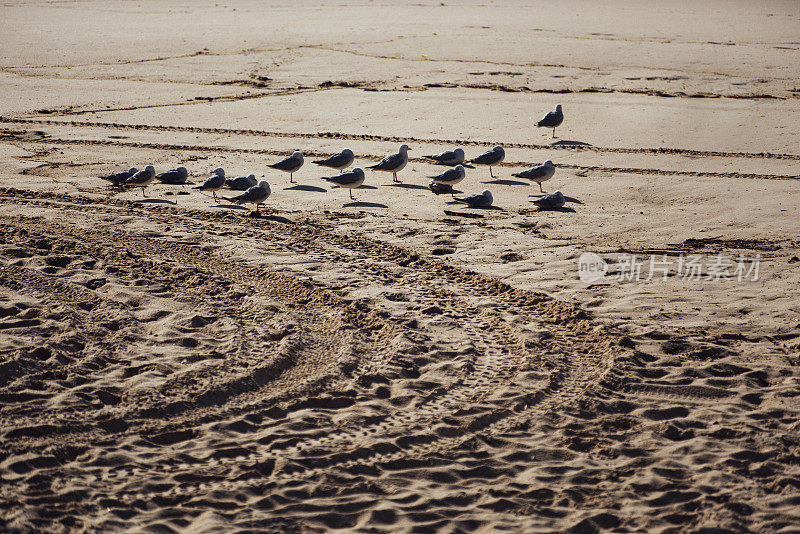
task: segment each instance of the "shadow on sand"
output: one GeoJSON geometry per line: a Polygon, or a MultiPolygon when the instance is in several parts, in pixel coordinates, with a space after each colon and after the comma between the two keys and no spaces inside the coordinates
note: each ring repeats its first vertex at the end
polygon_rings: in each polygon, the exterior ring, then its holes
{"type": "Polygon", "coordinates": [[[363,207],[384,208],[388,208],[388,206],[384,204],[371,202],[361,201],[356,201],[358,200],[343,204],[343,207],[363,207]]]}

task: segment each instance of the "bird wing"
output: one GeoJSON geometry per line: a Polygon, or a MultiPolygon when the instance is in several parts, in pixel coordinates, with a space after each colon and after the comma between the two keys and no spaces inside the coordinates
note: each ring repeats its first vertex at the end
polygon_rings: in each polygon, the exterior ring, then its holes
{"type": "Polygon", "coordinates": [[[426,156],[426,158],[432,159],[439,162],[444,162],[454,160],[456,157],[453,151],[445,151],[441,153],[434,155],[426,156]]]}
{"type": "Polygon", "coordinates": [[[437,180],[453,180],[457,179],[460,175],[458,171],[454,168],[447,170],[436,176],[432,176],[431,178],[436,181],[437,180]]]}
{"type": "Polygon", "coordinates": [[[265,189],[255,186],[245,191],[243,194],[231,199],[240,204],[249,202],[252,203],[263,201],[268,195],[265,189]]]}
{"type": "Polygon", "coordinates": [[[157,179],[163,183],[171,184],[183,181],[182,177],[177,170],[171,170],[166,172],[156,175],[156,179],[157,179]]]}
{"type": "Polygon", "coordinates": [[[323,160],[314,161],[313,163],[320,165],[334,167],[339,167],[344,165],[348,162],[349,158],[346,154],[340,153],[323,160]]]}
{"type": "Polygon", "coordinates": [[[363,179],[363,175],[359,175],[353,172],[343,173],[343,174],[330,177],[324,178],[325,180],[340,186],[347,186],[356,184],[363,179]]]}
{"type": "Polygon", "coordinates": [[[274,164],[268,166],[283,171],[291,171],[297,168],[300,164],[299,160],[294,158],[290,156],[274,164]]]}
{"type": "Polygon", "coordinates": [[[564,116],[555,111],[551,111],[546,114],[537,124],[537,126],[542,127],[555,127],[561,124],[564,116]]]}
{"type": "Polygon", "coordinates": [[[403,156],[398,153],[387,156],[378,164],[369,168],[378,170],[391,171],[399,167],[403,162],[403,156]]]}
{"type": "Polygon", "coordinates": [[[547,169],[543,166],[540,166],[522,171],[513,175],[519,177],[529,179],[534,179],[541,178],[547,175],[547,169]]]}
{"type": "Polygon", "coordinates": [[[500,159],[501,155],[500,153],[493,150],[486,152],[471,160],[474,163],[480,164],[487,165],[495,163],[500,159]]]}
{"type": "Polygon", "coordinates": [[[201,189],[213,189],[218,188],[225,184],[226,181],[224,177],[217,174],[213,174],[213,175],[206,179],[200,188],[201,189]]]}
{"type": "Polygon", "coordinates": [[[139,171],[125,181],[126,184],[133,184],[131,185],[139,184],[147,182],[150,178],[150,174],[146,171],[139,171]]]}

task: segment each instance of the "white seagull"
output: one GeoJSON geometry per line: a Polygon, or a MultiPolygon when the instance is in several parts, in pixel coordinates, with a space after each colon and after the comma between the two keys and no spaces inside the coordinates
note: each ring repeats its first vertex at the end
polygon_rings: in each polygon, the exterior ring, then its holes
{"type": "Polygon", "coordinates": [[[561,104],[557,104],[555,111],[548,112],[537,124],[538,127],[544,127],[553,128],[553,138],[555,138],[555,129],[562,124],[564,117],[561,104]]]}
{"type": "Polygon", "coordinates": [[[245,192],[238,196],[226,199],[240,205],[247,203],[251,203],[256,205],[255,213],[259,213],[259,209],[260,205],[267,200],[271,193],[271,189],[267,181],[262,180],[255,186],[249,188],[245,192]]]}
{"type": "Polygon", "coordinates": [[[479,165],[485,165],[489,166],[490,176],[494,178],[491,167],[500,163],[504,160],[505,156],[504,149],[500,146],[495,146],[490,150],[469,161],[479,165]]]}
{"type": "Polygon", "coordinates": [[[354,153],[348,148],[346,148],[340,152],[326,159],[313,161],[314,164],[331,168],[342,171],[351,165],[354,160],[354,153]]]}
{"type": "Polygon", "coordinates": [[[393,181],[398,183],[397,174],[407,165],[408,159],[407,151],[411,149],[405,144],[401,144],[397,153],[386,156],[379,164],[367,167],[370,169],[386,172],[391,172],[393,175],[393,181]]]}
{"type": "Polygon", "coordinates": [[[323,177],[322,179],[343,188],[349,188],[350,198],[353,199],[352,190],[359,187],[364,183],[365,177],[364,171],[360,168],[357,167],[350,171],[342,173],[331,177],[323,177]]]}
{"type": "Polygon", "coordinates": [[[551,160],[546,160],[543,165],[536,166],[526,170],[517,173],[513,173],[512,176],[522,178],[528,179],[539,184],[540,188],[540,192],[543,192],[542,186],[542,182],[549,180],[554,174],[556,170],[551,160]]]}
{"type": "Polygon", "coordinates": [[[292,155],[274,164],[269,165],[269,167],[283,171],[290,174],[290,182],[293,183],[293,173],[299,170],[302,166],[304,162],[303,156],[300,151],[295,151],[292,155]]]}

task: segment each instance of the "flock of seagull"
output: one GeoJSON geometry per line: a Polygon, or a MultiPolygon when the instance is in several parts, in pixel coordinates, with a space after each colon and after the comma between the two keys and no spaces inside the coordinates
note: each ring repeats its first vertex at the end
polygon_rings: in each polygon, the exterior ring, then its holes
{"type": "MultiPolygon", "coordinates": [[[[502,163],[505,158],[505,151],[500,145],[495,147],[467,161],[464,150],[459,148],[424,157],[433,163],[450,167],[442,173],[430,177],[429,189],[436,194],[450,193],[453,199],[475,208],[489,208],[494,201],[491,192],[487,189],[478,194],[456,199],[453,186],[463,181],[466,174],[465,168],[475,168],[468,164],[487,166],[493,179],[492,167],[502,163]]],[[[255,213],[271,194],[270,186],[266,180],[257,181],[254,174],[227,179],[223,168],[217,168],[202,184],[194,188],[201,191],[211,192],[214,200],[218,201],[217,192],[224,188],[243,192],[237,196],[220,198],[239,204],[255,204],[255,213]]],[[[157,180],[161,183],[175,185],[186,184],[189,175],[187,169],[183,166],[158,174],[152,165],[147,165],[143,171],[133,168],[101,178],[116,187],[141,187],[143,196],[147,187],[157,180]]],[[[321,178],[330,183],[349,190],[350,198],[354,199],[352,190],[361,186],[365,180],[365,172],[360,166],[344,172],[356,160],[352,150],[346,148],[340,152],[325,159],[313,161],[316,165],[340,171],[338,175],[321,178]]],[[[401,143],[397,152],[386,156],[378,164],[365,167],[370,170],[392,173],[394,182],[401,182],[396,175],[407,166],[409,146],[401,143]]],[[[542,183],[552,178],[556,170],[552,161],[548,160],[541,164],[511,175],[538,183],[542,193],[542,183]]],[[[289,156],[268,167],[288,173],[290,182],[294,184],[293,175],[304,165],[304,157],[300,151],[295,151],[289,156]]],[[[564,206],[565,198],[559,190],[532,201],[541,209],[557,209],[564,206]]],[[[561,104],[554,111],[548,112],[536,126],[552,128],[554,138],[556,129],[564,120],[561,104]]]]}

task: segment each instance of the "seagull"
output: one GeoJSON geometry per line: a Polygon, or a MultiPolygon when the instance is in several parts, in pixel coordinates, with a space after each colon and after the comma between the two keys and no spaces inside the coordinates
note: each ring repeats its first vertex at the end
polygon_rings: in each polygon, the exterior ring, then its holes
{"type": "Polygon", "coordinates": [[[424,156],[427,158],[436,161],[436,164],[441,165],[453,166],[464,163],[465,159],[465,155],[463,149],[457,148],[452,151],[445,151],[435,155],[424,156]]]}
{"type": "Polygon", "coordinates": [[[557,104],[555,111],[548,112],[537,124],[538,127],[544,127],[553,128],[553,138],[555,138],[555,129],[562,124],[564,118],[561,104],[557,104]]]}
{"type": "Polygon", "coordinates": [[[376,165],[367,167],[370,169],[393,173],[393,182],[401,182],[397,178],[397,172],[401,171],[406,165],[408,161],[408,156],[407,151],[411,149],[405,144],[401,144],[398,150],[398,153],[389,155],[383,158],[381,162],[376,165]]]}
{"type": "Polygon", "coordinates": [[[226,182],[224,170],[221,168],[217,168],[205,181],[203,184],[194,188],[203,191],[211,191],[214,201],[217,202],[216,191],[222,189],[226,182]]]}
{"type": "Polygon", "coordinates": [[[450,186],[450,193],[453,194],[452,186],[461,182],[465,176],[465,168],[460,164],[435,176],[431,176],[432,182],[442,185],[450,186]]]}
{"type": "Polygon", "coordinates": [[[259,213],[259,208],[261,203],[265,202],[272,192],[269,185],[264,179],[255,186],[249,188],[242,194],[232,198],[223,197],[228,200],[240,205],[247,203],[251,203],[256,205],[255,213],[259,213]]]}
{"type": "Polygon", "coordinates": [[[299,170],[302,166],[304,162],[303,156],[300,151],[295,151],[292,155],[274,164],[269,165],[269,167],[290,173],[290,183],[293,183],[293,173],[299,170]]]}
{"type": "Polygon", "coordinates": [[[360,187],[364,183],[365,177],[364,171],[360,168],[356,167],[353,170],[330,177],[323,177],[322,179],[337,185],[342,188],[349,188],[350,198],[353,200],[352,189],[360,187]]]}
{"type": "Polygon", "coordinates": [[[341,152],[323,160],[312,161],[315,164],[331,168],[342,171],[351,165],[354,160],[354,154],[348,147],[341,151],[341,152]]]}
{"type": "Polygon", "coordinates": [[[145,191],[146,187],[150,185],[155,180],[155,168],[151,165],[147,165],[145,169],[136,173],[125,181],[125,186],[132,187],[141,187],[142,189],[143,197],[146,196],[145,191]]]}
{"type": "Polygon", "coordinates": [[[538,206],[540,210],[553,210],[561,208],[565,205],[565,198],[561,192],[558,190],[550,194],[546,195],[532,201],[532,202],[538,206]]]}
{"type": "Polygon", "coordinates": [[[186,168],[181,166],[175,169],[156,175],[155,178],[161,182],[165,184],[175,185],[184,184],[188,176],[188,172],[186,168]]]}
{"type": "Polygon", "coordinates": [[[528,179],[539,184],[541,193],[543,191],[541,183],[548,180],[555,174],[555,168],[551,160],[546,160],[543,165],[537,166],[531,168],[517,173],[513,173],[512,176],[522,178],[528,179]]]}
{"type": "Polygon", "coordinates": [[[121,172],[112,174],[107,176],[101,177],[102,180],[108,181],[110,186],[120,187],[132,176],[138,172],[138,170],[136,167],[132,167],[126,171],[121,172]]]}
{"type": "Polygon", "coordinates": [[[493,197],[490,191],[487,189],[482,192],[482,193],[474,195],[469,196],[462,199],[455,199],[456,201],[465,203],[474,208],[483,208],[491,206],[493,201],[493,197]]]}
{"type": "Polygon", "coordinates": [[[491,166],[501,163],[505,157],[504,149],[500,146],[495,146],[494,148],[469,161],[472,163],[489,166],[490,175],[493,179],[495,177],[492,173],[491,166]]]}
{"type": "Polygon", "coordinates": [[[231,179],[225,180],[225,185],[229,188],[233,190],[238,190],[242,191],[246,190],[251,187],[255,186],[257,182],[256,178],[254,174],[251,174],[247,176],[242,176],[231,179]]]}

